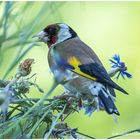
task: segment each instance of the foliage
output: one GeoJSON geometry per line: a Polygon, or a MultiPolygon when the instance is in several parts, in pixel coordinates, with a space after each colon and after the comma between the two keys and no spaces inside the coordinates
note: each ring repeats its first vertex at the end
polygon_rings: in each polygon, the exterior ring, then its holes
{"type": "MultiPolygon", "coordinates": [[[[66,93],[64,93],[59,96],[55,97],[52,99],[48,98],[54,89],[57,87],[58,83],[54,80],[54,84],[50,90],[46,93],[34,82],[32,82],[32,80],[35,75],[35,74],[30,77],[27,76],[31,73],[31,67],[35,60],[31,59],[25,59],[19,66],[17,72],[12,80],[8,81],[2,80],[0,80],[0,106],[1,110],[0,119],[0,138],[34,138],[38,137],[45,138],[79,138],[81,137],[76,134],[79,134],[89,138],[95,138],[90,136],[77,131],[79,130],[76,128],[71,129],[64,121],[70,114],[80,110],[81,105],[79,105],[79,100],[80,99],[75,96],[70,95],[66,93]],[[45,97],[39,98],[28,98],[28,95],[32,86],[37,88],[39,92],[43,93],[45,97]],[[42,128],[43,126],[44,130],[42,132],[38,130],[42,128]],[[12,132],[13,128],[16,131],[12,132]],[[37,134],[40,133],[42,134],[37,134]]],[[[119,72],[117,68],[116,71],[110,71],[110,74],[119,72]]],[[[88,113],[86,108],[86,113],[88,113]]]]}
{"type": "Polygon", "coordinates": [[[36,129],[42,128],[41,127],[46,124],[46,126],[43,133],[38,136],[48,138],[51,134],[53,138],[54,137],[58,137],[58,135],[61,139],[64,135],[68,134],[72,136],[76,137],[76,134],[74,133],[76,129],[70,129],[66,124],[62,124],[65,118],[65,114],[68,114],[76,110],[77,102],[76,98],[72,98],[68,101],[73,103],[72,105],[68,104],[66,98],[58,98],[49,99],[47,98],[53,90],[57,85],[57,83],[55,84],[54,85],[50,91],[46,94],[44,92],[37,84],[31,81],[32,77],[34,76],[28,77],[27,78],[28,75],[31,71],[31,64],[33,63],[33,59],[27,59],[22,63],[20,64],[17,72],[15,76],[16,77],[9,81],[5,81],[1,80],[1,84],[0,100],[1,116],[0,123],[1,121],[0,133],[0,137],[3,138],[21,138],[25,137],[29,138],[34,137],[38,134],[36,134],[36,129]],[[31,91],[30,90],[31,86],[37,87],[38,91],[44,93],[44,97],[40,99],[38,98],[28,98],[27,94],[31,91]],[[15,130],[12,134],[10,133],[12,129],[15,129],[15,130]],[[58,122],[59,118],[62,121],[58,122]],[[56,111],[58,112],[56,115],[56,111]]]}
{"type": "MultiPolygon", "coordinates": [[[[39,6],[38,13],[34,16],[30,17],[29,21],[28,19],[27,21],[27,15],[30,10],[31,9],[35,8],[35,3],[33,2],[24,2],[20,3],[16,2],[8,1],[6,2],[2,2],[0,3],[1,9],[0,9],[2,14],[0,20],[0,65],[1,67],[3,62],[4,56],[4,52],[8,50],[9,49],[16,48],[16,54],[14,51],[12,56],[11,54],[12,61],[10,65],[8,67],[3,76],[3,79],[7,77],[7,76],[13,69],[18,63],[33,47],[38,46],[38,43],[34,42],[32,42],[32,35],[36,30],[36,29],[40,23],[41,22],[37,19],[46,19],[43,17],[45,17],[44,13],[49,13],[50,8],[52,4],[48,2],[49,3],[44,3],[40,8],[39,6]],[[25,19],[26,21],[26,22],[24,21],[25,19]]],[[[62,5],[57,4],[52,6],[56,9],[62,5]]]]}

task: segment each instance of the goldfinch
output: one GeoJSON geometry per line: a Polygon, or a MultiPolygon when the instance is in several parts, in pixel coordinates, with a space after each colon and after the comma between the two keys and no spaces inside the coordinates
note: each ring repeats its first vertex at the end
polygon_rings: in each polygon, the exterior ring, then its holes
{"type": "Polygon", "coordinates": [[[87,102],[88,104],[92,105],[94,109],[92,110],[104,110],[109,114],[113,114],[120,115],[120,114],[116,107],[114,102],[115,100],[116,95],[115,94],[114,89],[116,89],[124,93],[124,94],[128,94],[125,90],[112,81],[110,77],[105,69],[103,65],[93,50],[87,45],[82,41],[80,39],[75,31],[70,27],[66,24],[62,23],[55,23],[57,24],[53,24],[49,25],[40,32],[34,36],[38,37],[40,41],[42,41],[47,44],[49,49],[48,56],[48,61],[50,68],[56,79],[59,83],[63,85],[66,90],[71,94],[73,94],[81,98],[83,102],[87,102]]]}

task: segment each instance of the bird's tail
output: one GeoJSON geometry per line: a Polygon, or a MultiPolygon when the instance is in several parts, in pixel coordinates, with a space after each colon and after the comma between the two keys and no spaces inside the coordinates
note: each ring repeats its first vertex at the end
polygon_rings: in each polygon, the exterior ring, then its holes
{"type": "Polygon", "coordinates": [[[100,101],[103,105],[105,110],[108,114],[113,114],[120,115],[120,114],[116,107],[114,103],[114,101],[111,96],[106,89],[101,89],[98,94],[98,96],[100,100],[100,101]]]}

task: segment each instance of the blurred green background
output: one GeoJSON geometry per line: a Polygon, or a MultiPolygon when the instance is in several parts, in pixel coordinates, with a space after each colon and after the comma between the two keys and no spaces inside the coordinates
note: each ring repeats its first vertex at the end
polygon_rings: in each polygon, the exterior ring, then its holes
{"type": "MultiPolygon", "coordinates": [[[[120,78],[117,83],[125,89],[130,94],[128,96],[116,91],[117,95],[117,100],[116,104],[121,114],[118,118],[119,124],[116,124],[109,115],[104,112],[95,112],[91,117],[85,116],[83,110],[70,116],[67,120],[68,124],[73,128],[78,126],[79,131],[98,138],[104,138],[140,127],[140,100],[139,85],[140,73],[139,75],[140,67],[140,2],[83,2],[51,2],[0,2],[0,78],[11,79],[14,74],[16,69],[15,67],[19,62],[25,58],[34,58],[35,62],[32,73],[37,73],[37,82],[46,92],[52,84],[52,75],[48,66],[47,57],[48,47],[43,43],[38,43],[39,46],[35,45],[32,36],[40,31],[49,24],[60,22],[68,24],[77,32],[81,39],[89,45],[97,53],[107,70],[111,68],[108,60],[115,54],[119,54],[128,67],[128,71],[133,75],[133,78],[124,80],[120,78]]],[[[62,93],[64,87],[60,86],[54,91],[52,96],[62,93]]],[[[131,135],[125,136],[119,138],[140,138],[140,134],[136,133],[131,135]]],[[[38,94],[36,90],[32,90],[31,96],[37,97],[42,95],[38,94]]]]}

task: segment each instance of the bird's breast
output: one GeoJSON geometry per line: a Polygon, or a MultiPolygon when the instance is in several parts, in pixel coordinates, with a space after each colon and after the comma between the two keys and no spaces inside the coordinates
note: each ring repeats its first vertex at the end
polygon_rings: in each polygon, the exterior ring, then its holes
{"type": "Polygon", "coordinates": [[[54,76],[59,83],[65,83],[70,80],[74,78],[75,78],[74,74],[71,70],[67,69],[65,61],[61,58],[60,58],[59,54],[54,48],[53,46],[52,48],[50,48],[48,55],[48,62],[51,70],[54,75],[54,76]]]}

